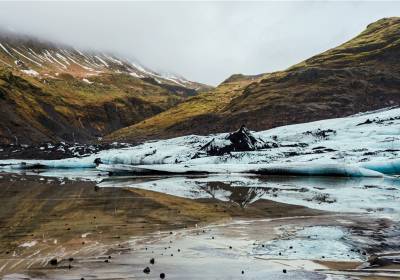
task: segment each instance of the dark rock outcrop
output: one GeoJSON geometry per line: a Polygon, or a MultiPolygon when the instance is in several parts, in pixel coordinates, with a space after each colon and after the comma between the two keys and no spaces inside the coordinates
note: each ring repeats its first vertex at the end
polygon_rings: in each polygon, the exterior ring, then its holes
{"type": "Polygon", "coordinates": [[[203,154],[205,154],[208,156],[218,156],[226,154],[230,154],[231,152],[250,151],[254,151],[260,149],[264,149],[273,147],[277,147],[277,144],[273,142],[266,142],[263,140],[254,136],[246,127],[245,125],[242,125],[240,129],[234,132],[229,134],[225,139],[221,139],[215,138],[201,148],[199,153],[196,154],[194,158],[199,157],[203,154]]]}

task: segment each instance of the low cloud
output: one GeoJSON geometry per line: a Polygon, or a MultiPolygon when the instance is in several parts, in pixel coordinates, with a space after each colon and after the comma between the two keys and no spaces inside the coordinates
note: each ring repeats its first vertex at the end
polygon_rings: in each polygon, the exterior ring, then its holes
{"type": "Polygon", "coordinates": [[[190,79],[216,85],[234,73],[256,74],[284,69],[312,55],[337,45],[351,38],[360,32],[370,23],[383,17],[394,16],[394,11],[400,11],[400,2],[169,2],[4,2],[0,2],[0,24],[4,28],[41,37],[82,48],[110,51],[135,59],[154,70],[180,74],[190,79]]]}

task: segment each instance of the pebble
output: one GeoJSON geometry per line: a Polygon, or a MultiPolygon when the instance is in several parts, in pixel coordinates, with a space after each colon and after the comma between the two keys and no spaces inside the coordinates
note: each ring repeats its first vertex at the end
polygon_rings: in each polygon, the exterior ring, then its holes
{"type": "Polygon", "coordinates": [[[150,273],[150,269],[151,268],[147,267],[142,271],[146,274],[149,274],[150,273]]]}

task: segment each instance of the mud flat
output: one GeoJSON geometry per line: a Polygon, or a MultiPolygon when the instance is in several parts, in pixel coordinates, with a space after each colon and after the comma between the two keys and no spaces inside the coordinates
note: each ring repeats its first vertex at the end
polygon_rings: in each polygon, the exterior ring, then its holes
{"type": "MultiPolygon", "coordinates": [[[[2,173],[0,180],[0,275],[5,279],[157,279],[164,276],[168,279],[371,279],[395,279],[399,277],[396,252],[400,252],[399,227],[393,211],[358,213],[339,211],[343,199],[338,195],[336,201],[324,198],[310,201],[307,195],[303,200],[316,209],[274,200],[287,200],[300,203],[307,192],[306,188],[326,191],[334,195],[345,188],[341,185],[360,187],[358,193],[375,190],[379,184],[371,188],[371,181],[336,182],[320,180],[315,181],[291,178],[268,178],[260,179],[191,177],[177,178],[109,178],[101,183],[44,176],[2,173]],[[327,203],[334,210],[337,204],[338,211],[322,211],[327,203]],[[372,255],[377,257],[375,263],[368,262],[372,255]]],[[[399,191],[393,186],[393,198],[399,191]]]]}

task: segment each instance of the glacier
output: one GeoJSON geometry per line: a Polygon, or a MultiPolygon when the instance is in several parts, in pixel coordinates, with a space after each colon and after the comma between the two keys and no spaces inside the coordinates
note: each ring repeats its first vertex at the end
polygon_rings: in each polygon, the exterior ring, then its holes
{"type": "Polygon", "coordinates": [[[56,160],[0,160],[0,169],[33,169],[39,167],[45,169],[55,168],[59,169],[70,168],[96,168],[94,161],[98,159],[101,164],[97,168],[101,171],[113,173],[152,174],[156,173],[167,174],[184,174],[203,173],[207,174],[224,173],[246,173],[266,175],[334,176],[357,177],[377,177],[396,174],[400,173],[400,140],[400,108],[387,108],[387,109],[364,113],[342,118],[324,120],[307,123],[284,126],[258,132],[251,132],[253,137],[258,141],[253,150],[233,150],[217,155],[210,155],[206,153],[204,148],[211,144],[218,147],[229,145],[229,133],[223,133],[203,136],[191,135],[164,140],[149,141],[133,147],[105,150],[85,157],[56,160]]]}

